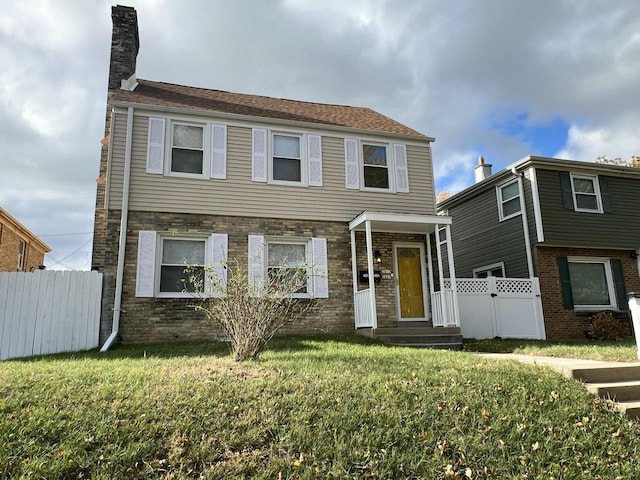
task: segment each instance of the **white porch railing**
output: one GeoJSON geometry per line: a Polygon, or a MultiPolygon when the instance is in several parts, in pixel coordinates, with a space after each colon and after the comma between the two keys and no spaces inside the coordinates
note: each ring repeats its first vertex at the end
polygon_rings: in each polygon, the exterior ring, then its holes
{"type": "Polygon", "coordinates": [[[447,288],[440,291],[435,292],[431,295],[432,301],[432,316],[433,326],[436,327],[459,326],[459,321],[456,319],[455,300],[453,289],[447,288]]]}
{"type": "Polygon", "coordinates": [[[364,289],[366,290],[361,290],[355,293],[354,298],[355,320],[355,324],[356,328],[374,328],[372,314],[370,289],[364,289]]]}

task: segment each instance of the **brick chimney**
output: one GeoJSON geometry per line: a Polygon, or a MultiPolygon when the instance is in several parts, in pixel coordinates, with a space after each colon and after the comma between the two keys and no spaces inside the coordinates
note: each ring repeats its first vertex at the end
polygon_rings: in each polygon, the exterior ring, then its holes
{"type": "Polygon", "coordinates": [[[492,174],[492,164],[486,164],[484,159],[481,155],[478,159],[478,165],[474,169],[475,179],[475,183],[478,183],[491,176],[492,174]]]}
{"type": "Polygon", "coordinates": [[[139,39],[137,17],[136,10],[132,7],[118,5],[112,7],[112,21],[113,25],[112,34],[110,65],[108,86],[109,90],[119,89],[123,87],[122,81],[133,80],[132,84],[135,85],[136,60],[139,49],[139,39]]]}

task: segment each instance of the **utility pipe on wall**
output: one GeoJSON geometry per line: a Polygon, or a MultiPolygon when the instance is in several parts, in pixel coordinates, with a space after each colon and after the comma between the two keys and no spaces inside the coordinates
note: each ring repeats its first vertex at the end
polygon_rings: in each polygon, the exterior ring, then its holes
{"type": "MultiPolygon", "coordinates": [[[[124,173],[119,241],[116,277],[116,284],[114,300],[112,327],[111,334],[105,342],[100,351],[105,352],[108,350],[116,339],[119,331],[119,326],[123,285],[123,277],[128,217],[129,187],[130,182],[131,162],[133,122],[134,107],[129,107],[127,117],[127,125],[124,164],[124,173]]],[[[115,111],[111,113],[115,116],[115,111]]]]}

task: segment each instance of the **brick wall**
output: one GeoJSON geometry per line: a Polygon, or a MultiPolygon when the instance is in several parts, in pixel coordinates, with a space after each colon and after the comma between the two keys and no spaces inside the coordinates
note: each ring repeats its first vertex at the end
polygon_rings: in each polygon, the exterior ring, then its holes
{"type": "MultiPolygon", "coordinates": [[[[354,324],[349,235],[346,223],[297,221],[260,218],[230,217],[144,212],[129,212],[123,289],[122,308],[119,332],[123,343],[135,343],[212,338],[222,333],[218,325],[209,321],[202,312],[195,312],[195,299],[135,298],[138,231],[143,230],[155,230],[160,232],[219,233],[228,233],[228,256],[230,262],[238,261],[241,267],[246,268],[248,256],[248,235],[255,234],[270,236],[309,237],[322,237],[327,238],[329,286],[329,299],[319,299],[317,308],[298,322],[286,326],[281,333],[319,333],[323,332],[342,333],[353,332],[354,324]]],[[[117,257],[119,220],[119,211],[107,211],[107,234],[110,241],[105,242],[105,261],[101,270],[105,273],[101,341],[110,333],[115,285],[115,274],[117,257]]]]}
{"type": "Polygon", "coordinates": [[[27,237],[18,233],[9,224],[3,223],[0,219],[0,271],[9,272],[13,272],[18,271],[18,257],[20,240],[25,241],[25,249],[24,256],[23,271],[32,271],[38,268],[38,266],[43,265],[45,252],[29,241],[27,237]]]}
{"type": "MultiPolygon", "coordinates": [[[[618,258],[622,261],[626,291],[640,291],[640,280],[636,260],[631,258],[631,250],[623,250],[594,249],[584,248],[560,248],[536,246],[535,251],[535,260],[537,276],[539,276],[547,339],[584,338],[584,331],[589,328],[590,318],[595,312],[582,312],[564,308],[562,298],[562,292],[557,262],[557,256],[576,256],[618,258]]],[[[619,316],[625,318],[625,313],[619,316]]]]}

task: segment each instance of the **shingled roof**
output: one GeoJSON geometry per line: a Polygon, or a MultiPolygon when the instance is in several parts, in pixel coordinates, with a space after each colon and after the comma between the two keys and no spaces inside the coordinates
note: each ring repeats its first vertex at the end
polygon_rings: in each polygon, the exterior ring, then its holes
{"type": "Polygon", "coordinates": [[[120,102],[208,111],[313,123],[413,136],[428,139],[425,135],[368,108],[316,103],[206,89],[138,79],[138,85],[133,91],[123,90],[112,90],[110,98],[112,102],[120,102]]]}

